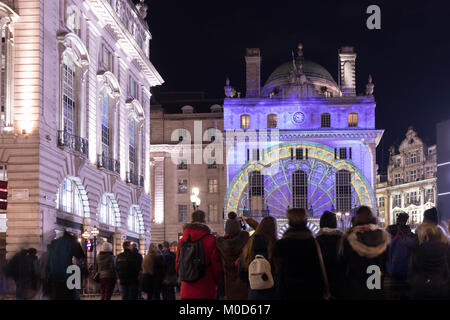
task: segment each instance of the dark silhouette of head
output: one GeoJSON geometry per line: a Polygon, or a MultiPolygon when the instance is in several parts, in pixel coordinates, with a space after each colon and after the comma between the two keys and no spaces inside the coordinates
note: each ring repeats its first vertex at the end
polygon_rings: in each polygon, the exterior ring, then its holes
{"type": "Polygon", "coordinates": [[[397,215],[397,224],[400,225],[406,225],[409,218],[409,215],[407,213],[403,212],[402,212],[397,215]]]}
{"type": "Polygon", "coordinates": [[[377,219],[372,212],[372,210],[367,206],[360,206],[357,210],[354,218],[353,225],[356,226],[364,225],[369,224],[377,224],[377,219]]]}
{"type": "Polygon", "coordinates": [[[290,226],[295,226],[306,225],[307,221],[307,217],[306,210],[302,208],[291,208],[293,209],[289,209],[286,213],[289,223],[290,226]]]}
{"type": "Polygon", "coordinates": [[[427,222],[432,223],[437,225],[438,223],[438,213],[436,208],[435,207],[425,210],[424,215],[423,222],[427,222]]]}
{"type": "Polygon", "coordinates": [[[336,214],[332,212],[328,211],[324,211],[320,219],[320,228],[328,228],[333,229],[337,228],[337,223],[336,214]]]}
{"type": "Polygon", "coordinates": [[[126,250],[130,250],[131,248],[131,242],[129,241],[124,241],[122,245],[123,249],[126,250]]]}
{"type": "Polygon", "coordinates": [[[205,216],[206,216],[205,212],[200,210],[197,210],[192,213],[192,222],[195,223],[205,223],[205,216]]]}

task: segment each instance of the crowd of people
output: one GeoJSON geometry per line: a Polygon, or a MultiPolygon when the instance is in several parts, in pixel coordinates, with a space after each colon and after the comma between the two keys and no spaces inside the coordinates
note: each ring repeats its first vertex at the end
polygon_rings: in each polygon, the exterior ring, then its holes
{"type": "Polygon", "coordinates": [[[88,277],[98,284],[101,300],[109,300],[117,289],[124,300],[141,300],[144,292],[147,300],[175,300],[177,289],[181,299],[258,300],[299,299],[450,299],[449,271],[450,261],[450,243],[448,233],[438,223],[438,214],[435,207],[424,212],[423,222],[413,233],[407,224],[409,217],[407,213],[398,213],[395,224],[383,229],[377,225],[377,219],[369,207],[363,206],[357,209],[352,220],[352,226],[343,232],[337,228],[336,214],[327,210],[323,213],[320,220],[320,231],[315,235],[307,226],[308,218],[305,209],[290,209],[285,213],[290,226],[278,240],[277,220],[271,216],[266,216],[259,221],[230,212],[226,221],[224,236],[214,236],[205,221],[205,212],[198,210],[192,213],[191,222],[185,225],[176,252],[172,252],[168,241],[158,245],[151,243],[144,258],[139,252],[136,244],[129,241],[123,241],[123,252],[114,257],[111,243],[105,242],[101,244],[93,269],[88,273],[85,263],[85,254],[77,238],[67,232],[47,246],[47,250],[38,257],[37,250],[33,248],[21,250],[5,265],[0,273],[14,280],[16,287],[16,299],[40,299],[63,300],[79,299],[80,290],[75,290],[66,284],[71,274],[66,271],[71,264],[79,265],[84,278],[88,277]],[[254,229],[251,233],[247,231],[247,225],[254,229]]]}

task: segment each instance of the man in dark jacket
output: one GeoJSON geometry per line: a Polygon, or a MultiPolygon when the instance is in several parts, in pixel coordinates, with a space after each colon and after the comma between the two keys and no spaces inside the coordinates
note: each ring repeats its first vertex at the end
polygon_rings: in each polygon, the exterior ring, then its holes
{"type": "Polygon", "coordinates": [[[410,288],[407,282],[408,270],[411,255],[417,244],[417,237],[412,232],[409,226],[406,224],[409,218],[408,214],[404,212],[397,214],[397,224],[388,226],[385,230],[391,235],[391,240],[389,246],[387,262],[387,274],[385,278],[385,288],[388,299],[405,299],[410,288]]]}
{"type": "Polygon", "coordinates": [[[162,295],[164,300],[175,300],[175,289],[177,278],[175,267],[176,254],[170,250],[169,242],[165,241],[163,244],[162,256],[164,263],[164,276],[162,284],[162,295]]]}
{"type": "Polygon", "coordinates": [[[342,290],[344,280],[342,276],[343,272],[343,267],[338,254],[339,245],[343,235],[341,231],[337,229],[337,223],[336,214],[329,211],[325,211],[320,218],[320,229],[316,237],[317,240],[320,246],[327,274],[330,288],[331,295],[335,298],[340,298],[342,295],[342,290]]]}
{"type": "Polygon", "coordinates": [[[277,290],[277,296],[281,299],[323,299],[324,295],[325,284],[322,272],[319,254],[318,253],[318,246],[311,232],[307,227],[307,218],[305,209],[288,209],[287,216],[290,226],[281,239],[276,242],[273,254],[277,272],[276,278],[277,290]]]}
{"type": "Polygon", "coordinates": [[[26,299],[25,294],[26,289],[30,289],[32,287],[32,283],[34,274],[33,262],[29,255],[28,250],[23,249],[15,255],[11,260],[8,265],[8,275],[14,279],[16,286],[16,300],[26,299]]]}
{"type": "Polygon", "coordinates": [[[139,254],[131,250],[131,245],[130,241],[124,241],[123,246],[124,252],[118,255],[116,261],[116,268],[119,280],[122,296],[122,300],[138,300],[139,284],[139,274],[141,270],[142,260],[142,256],[139,254]]]}
{"type": "Polygon", "coordinates": [[[178,243],[176,259],[176,267],[178,272],[178,260],[180,252],[180,248],[183,242],[187,242],[189,238],[193,242],[200,240],[203,246],[206,269],[204,276],[198,280],[193,282],[181,282],[181,290],[180,295],[181,299],[206,299],[210,300],[217,299],[217,287],[220,281],[222,269],[222,266],[218,251],[216,247],[216,237],[211,234],[211,230],[205,223],[205,212],[198,210],[192,213],[192,222],[184,226],[183,236],[178,243]]]}
{"type": "Polygon", "coordinates": [[[70,274],[67,273],[67,268],[73,264],[73,256],[80,261],[84,258],[84,253],[82,248],[76,238],[65,230],[63,236],[57,239],[52,241],[48,258],[47,267],[47,276],[50,288],[50,296],[52,300],[74,300],[79,299],[79,295],[76,289],[69,289],[66,282],[70,274]]]}

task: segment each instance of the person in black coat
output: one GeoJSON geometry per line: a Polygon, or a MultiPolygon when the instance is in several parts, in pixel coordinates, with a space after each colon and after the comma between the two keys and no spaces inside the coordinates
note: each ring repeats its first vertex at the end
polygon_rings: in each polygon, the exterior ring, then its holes
{"type": "Polygon", "coordinates": [[[320,246],[326,270],[331,294],[335,298],[340,298],[342,295],[341,289],[343,286],[343,267],[338,254],[339,247],[343,234],[340,230],[337,229],[337,223],[336,214],[329,211],[325,211],[320,218],[320,231],[317,233],[316,238],[320,246]]]}
{"type": "Polygon", "coordinates": [[[305,209],[291,209],[287,211],[287,217],[289,221],[289,228],[284,234],[282,239],[277,241],[274,248],[274,259],[277,273],[276,273],[277,295],[280,299],[324,299],[325,281],[323,277],[318,246],[311,232],[307,227],[307,217],[305,209]]]}
{"type": "Polygon", "coordinates": [[[415,230],[418,237],[418,246],[412,256],[409,280],[411,284],[411,298],[416,299],[437,300],[449,298],[449,281],[450,251],[449,240],[442,230],[437,224],[437,212],[435,208],[425,211],[423,223],[415,230]]]}
{"type": "Polygon", "coordinates": [[[141,270],[142,260],[142,256],[139,254],[131,250],[131,245],[130,241],[124,241],[123,246],[124,252],[118,255],[116,261],[116,268],[118,276],[120,282],[120,286],[122,295],[122,300],[137,300],[139,291],[139,274],[141,270]]]}
{"type": "Polygon", "coordinates": [[[344,275],[346,279],[345,297],[348,299],[385,299],[383,283],[387,257],[387,250],[390,240],[389,234],[384,229],[380,229],[376,224],[377,220],[368,206],[362,206],[357,209],[356,215],[353,220],[354,226],[343,236],[343,244],[341,248],[344,267],[344,275]],[[376,266],[380,273],[372,270],[373,266],[376,266]]]}

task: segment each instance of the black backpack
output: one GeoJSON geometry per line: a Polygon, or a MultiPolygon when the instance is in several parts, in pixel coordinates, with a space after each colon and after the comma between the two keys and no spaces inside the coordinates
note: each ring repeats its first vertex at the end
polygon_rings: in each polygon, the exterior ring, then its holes
{"type": "Polygon", "coordinates": [[[194,282],[200,279],[205,275],[207,268],[205,263],[204,250],[203,245],[201,239],[204,237],[202,237],[196,241],[191,241],[191,236],[186,240],[188,241],[183,241],[180,247],[178,259],[178,276],[179,282],[194,282]]]}

